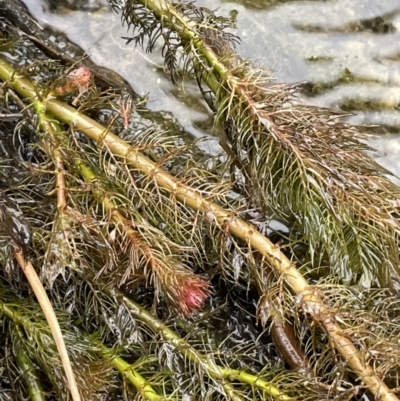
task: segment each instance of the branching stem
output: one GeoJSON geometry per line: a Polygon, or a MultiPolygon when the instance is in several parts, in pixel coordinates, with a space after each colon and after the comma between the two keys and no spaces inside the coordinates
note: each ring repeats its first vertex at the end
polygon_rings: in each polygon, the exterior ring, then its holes
{"type": "MultiPolygon", "coordinates": [[[[200,210],[208,216],[213,216],[214,220],[217,225],[228,227],[231,233],[247,243],[264,257],[276,271],[283,275],[286,281],[294,293],[298,295],[304,310],[312,316],[314,320],[324,328],[328,334],[333,345],[377,400],[384,401],[400,401],[374,372],[371,366],[365,363],[351,339],[347,337],[335,320],[334,313],[329,310],[317,290],[309,285],[304,277],[286,256],[251,224],[238,217],[232,212],[202,197],[198,191],[184,184],[167,172],[159,167],[153,162],[128,143],[122,140],[106,128],[71,107],[55,99],[49,98],[42,101],[47,110],[53,113],[55,117],[79,130],[102,146],[108,151],[122,158],[143,174],[152,178],[156,184],[170,192],[182,203],[195,210],[200,210]]],[[[37,93],[33,84],[27,79],[21,76],[5,61],[0,60],[0,77],[7,81],[23,96],[35,101],[37,93]]]]}
{"type": "MultiPolygon", "coordinates": [[[[111,363],[116,370],[127,378],[128,381],[135,386],[136,390],[147,400],[156,401],[165,401],[167,398],[160,396],[139,372],[135,369],[127,362],[122,358],[113,354],[111,350],[102,344],[96,342],[96,344],[101,346],[103,356],[111,359],[111,363]]],[[[173,399],[168,397],[168,401],[173,399]]]]}
{"type": "MultiPolygon", "coordinates": [[[[274,385],[252,374],[239,370],[226,367],[222,367],[218,365],[211,359],[202,354],[194,348],[177,334],[154,316],[144,308],[126,296],[120,291],[115,289],[111,289],[106,286],[96,282],[95,285],[101,288],[103,292],[123,303],[136,317],[150,328],[155,333],[159,334],[164,340],[178,349],[187,359],[196,364],[200,364],[208,373],[211,377],[217,380],[236,380],[262,390],[279,401],[288,401],[293,399],[282,392],[274,385]]],[[[228,381],[223,384],[230,389],[232,387],[228,381]]]]}

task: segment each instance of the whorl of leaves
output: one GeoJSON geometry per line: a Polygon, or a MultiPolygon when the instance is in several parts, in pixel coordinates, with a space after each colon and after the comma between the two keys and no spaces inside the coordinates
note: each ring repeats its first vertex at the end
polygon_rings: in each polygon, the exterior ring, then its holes
{"type": "Polygon", "coordinates": [[[226,128],[236,159],[234,164],[242,166],[241,173],[246,178],[250,205],[256,207],[291,226],[293,232],[307,243],[313,267],[327,266],[346,283],[359,283],[367,287],[378,283],[384,286],[392,286],[400,280],[398,236],[400,227],[399,219],[400,189],[391,182],[387,172],[365,154],[370,148],[358,139],[365,140],[357,129],[342,123],[343,114],[327,109],[296,104],[295,94],[301,90],[301,84],[289,85],[276,83],[271,72],[243,61],[233,52],[234,36],[226,32],[228,21],[203,8],[195,9],[192,3],[171,3],[161,0],[148,1],[132,0],[121,2],[110,0],[114,8],[122,9],[122,20],[140,33],[133,40],[142,45],[145,37],[149,38],[147,50],[151,50],[159,37],[164,37],[164,54],[166,63],[170,71],[177,69],[176,59],[171,63],[170,54],[176,54],[177,47],[182,46],[182,53],[186,53],[183,71],[194,71],[206,81],[214,93],[218,121],[226,128]]]}
{"type": "MultiPolygon", "coordinates": [[[[29,300],[20,299],[12,294],[0,282],[0,291],[2,302],[0,302],[0,314],[8,318],[8,329],[15,349],[22,348],[28,357],[38,365],[47,376],[60,399],[64,399],[64,395],[68,393],[68,385],[55,343],[47,323],[44,318],[40,308],[29,300]]],[[[78,386],[83,399],[88,400],[101,399],[101,394],[106,392],[111,384],[111,369],[107,361],[97,357],[97,351],[87,338],[76,332],[68,323],[68,316],[59,312],[57,317],[63,328],[63,333],[78,381],[78,386]]]]}
{"type": "Polygon", "coordinates": [[[145,48],[147,52],[151,52],[156,44],[158,39],[162,38],[164,43],[162,49],[166,69],[170,74],[172,82],[176,84],[177,74],[188,75],[193,72],[199,73],[198,69],[193,68],[194,64],[201,60],[201,70],[205,70],[207,63],[196,50],[188,34],[186,23],[190,22],[190,30],[196,34],[199,39],[213,38],[210,44],[218,54],[227,46],[234,45],[239,42],[239,38],[225,30],[233,25],[232,19],[217,16],[207,8],[196,6],[194,2],[177,2],[171,3],[171,11],[170,18],[165,18],[163,11],[159,13],[153,13],[140,0],[110,0],[109,2],[115,11],[121,12],[122,22],[133,29],[134,37],[124,37],[128,43],[132,42],[145,48]]]}
{"type": "Polygon", "coordinates": [[[294,93],[299,90],[299,85],[278,84],[264,71],[241,67],[242,75],[233,87],[229,81],[225,82],[217,95],[218,117],[221,121],[231,120],[230,139],[235,152],[251,176],[252,198],[257,206],[288,223],[295,232],[301,232],[308,245],[312,263],[315,267],[329,263],[331,270],[346,282],[357,282],[367,287],[378,283],[391,286],[400,280],[398,237],[400,231],[399,212],[400,189],[389,179],[390,174],[366,155],[370,147],[359,141],[361,135],[356,128],[343,124],[339,119],[344,115],[328,109],[295,104],[294,93]]]}

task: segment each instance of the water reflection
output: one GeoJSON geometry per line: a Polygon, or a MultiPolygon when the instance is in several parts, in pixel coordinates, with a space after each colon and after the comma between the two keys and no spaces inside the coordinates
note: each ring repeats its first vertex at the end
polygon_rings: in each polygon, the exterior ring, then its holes
{"type": "Polygon", "coordinates": [[[376,34],[385,34],[394,33],[396,30],[395,25],[390,21],[400,13],[400,9],[395,9],[394,11],[388,12],[378,16],[374,16],[371,18],[366,18],[347,22],[338,26],[333,26],[333,27],[315,24],[308,24],[304,25],[300,23],[293,25],[296,29],[311,33],[313,32],[318,33],[324,32],[328,33],[350,33],[370,32],[376,34]]]}
{"type": "MultiPolygon", "coordinates": [[[[221,0],[221,2],[233,3],[237,3],[242,5],[249,9],[259,10],[264,9],[285,3],[303,1],[301,0],[232,0],[234,1],[226,0],[221,0]]],[[[329,0],[309,0],[312,1],[320,1],[324,2],[329,0]]]]}

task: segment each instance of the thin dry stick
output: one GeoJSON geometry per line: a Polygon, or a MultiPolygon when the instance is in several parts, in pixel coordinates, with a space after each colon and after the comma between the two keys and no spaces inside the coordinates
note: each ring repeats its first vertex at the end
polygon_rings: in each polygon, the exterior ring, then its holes
{"type": "MultiPolygon", "coordinates": [[[[234,212],[226,210],[214,203],[203,198],[198,191],[185,185],[173,176],[162,169],[132,146],[118,137],[100,124],[60,101],[49,98],[42,101],[47,110],[53,113],[55,117],[75,127],[113,153],[123,158],[140,172],[149,177],[153,177],[155,183],[175,195],[176,199],[195,210],[200,210],[214,217],[215,223],[229,227],[230,232],[237,237],[245,241],[254,249],[264,256],[273,268],[282,274],[290,287],[301,299],[301,303],[304,310],[312,315],[313,319],[323,326],[336,349],[348,363],[351,368],[379,401],[400,401],[374,372],[370,365],[366,364],[359,356],[359,352],[350,339],[344,333],[314,287],[309,286],[304,277],[281,251],[251,224],[236,216],[234,212]]],[[[4,61],[0,59],[0,78],[9,81],[22,96],[37,100],[35,87],[29,80],[17,74],[13,68],[4,61]]]]}
{"type": "Polygon", "coordinates": [[[60,356],[70,388],[71,394],[73,401],[80,401],[81,399],[75,378],[62,334],[58,321],[49,299],[38,276],[31,263],[25,259],[21,252],[15,251],[14,255],[31,286],[45,316],[50,328],[60,356]]]}

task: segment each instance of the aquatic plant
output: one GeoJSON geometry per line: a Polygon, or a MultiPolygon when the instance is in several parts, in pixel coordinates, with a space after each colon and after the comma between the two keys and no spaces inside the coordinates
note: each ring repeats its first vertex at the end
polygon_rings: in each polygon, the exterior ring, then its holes
{"type": "Polygon", "coordinates": [[[146,49],[150,52],[158,38],[164,39],[165,64],[173,76],[195,73],[200,82],[205,82],[213,93],[216,123],[225,127],[231,150],[235,157],[232,161],[240,171],[249,197],[256,206],[273,218],[278,218],[292,227],[308,245],[310,261],[314,268],[326,265],[346,283],[358,283],[367,288],[378,283],[384,286],[392,286],[399,281],[398,235],[399,231],[398,210],[399,188],[389,179],[390,173],[375,163],[364,152],[370,148],[359,140],[364,137],[356,128],[342,123],[340,118],[346,114],[322,108],[302,105],[296,101],[296,93],[301,91],[301,84],[278,84],[270,70],[254,66],[251,60],[243,60],[235,53],[234,46],[238,39],[226,31],[230,20],[218,16],[208,10],[186,2],[173,3],[163,0],[146,1],[132,0],[122,2],[110,0],[114,9],[121,12],[123,22],[133,29],[134,37],[125,39],[142,45],[144,37],[149,38],[146,49]],[[182,60],[178,64],[178,55],[182,60]]]}
{"type": "Polygon", "coordinates": [[[150,49],[160,35],[165,39],[164,55],[173,80],[194,71],[200,83],[207,83],[215,95],[216,122],[224,126],[230,143],[223,143],[230,160],[205,154],[194,144],[172,136],[142,118],[128,89],[103,90],[95,68],[83,71],[84,59],[74,66],[56,51],[47,49],[59,62],[52,60],[32,46],[31,39],[8,24],[1,26],[5,37],[23,56],[37,60],[24,68],[5,52],[0,59],[1,96],[8,110],[20,120],[6,119],[0,134],[10,151],[0,153],[0,302],[5,336],[0,359],[10,379],[22,374],[26,381],[8,380],[10,390],[41,400],[48,391],[60,399],[97,399],[122,396],[128,399],[276,400],[359,399],[369,392],[377,399],[395,401],[399,386],[399,302],[393,289],[397,282],[397,188],[386,177],[383,170],[363,154],[355,128],[342,125],[332,111],[290,105],[292,90],[299,87],[275,84],[269,73],[241,60],[230,46],[236,39],[224,31],[229,21],[191,3],[112,1],[113,7],[122,10],[124,21],[140,30],[136,42],[148,41],[150,49]],[[265,236],[260,229],[274,217],[285,221],[293,234],[284,250],[265,236]],[[34,266],[41,269],[42,283],[31,278],[29,287],[19,273],[27,269],[35,276],[34,266]],[[44,293],[42,285],[46,286],[52,309],[30,295],[44,293]],[[55,331],[61,332],[70,360],[61,364],[62,347],[55,331]],[[44,317],[53,312],[59,328],[49,329],[44,317]],[[299,242],[311,251],[311,257],[295,248],[299,242]],[[85,82],[76,81],[79,70],[85,72],[85,82]],[[358,282],[371,289],[347,285],[358,282]]]}

